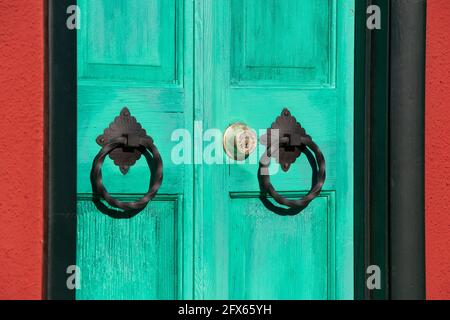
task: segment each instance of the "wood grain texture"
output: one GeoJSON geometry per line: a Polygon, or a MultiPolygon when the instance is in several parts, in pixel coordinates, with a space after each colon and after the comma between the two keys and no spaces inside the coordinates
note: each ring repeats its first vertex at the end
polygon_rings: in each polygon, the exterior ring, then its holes
{"type": "Polygon", "coordinates": [[[80,57],[78,68],[79,77],[86,79],[105,79],[115,81],[142,81],[165,84],[177,83],[182,66],[182,29],[178,29],[181,20],[177,21],[181,14],[178,0],[145,0],[125,1],[121,0],[101,1],[80,0],[79,4],[81,11],[81,20],[82,26],[79,39],[80,57]]]}
{"type": "MultiPolygon", "coordinates": [[[[257,194],[247,194],[235,193],[231,196],[229,229],[227,233],[228,237],[228,251],[223,254],[224,263],[229,265],[228,272],[225,276],[229,279],[229,299],[318,299],[325,300],[334,297],[334,267],[335,259],[334,250],[335,206],[333,193],[324,193],[317,199],[300,215],[293,217],[282,217],[274,214],[266,209],[261,203],[257,194]]],[[[284,194],[283,196],[290,198],[303,196],[305,194],[284,194]]]]}
{"type": "Polygon", "coordinates": [[[232,84],[240,86],[278,86],[315,87],[330,86],[334,84],[335,63],[335,44],[334,40],[336,36],[335,21],[335,1],[283,0],[232,0],[232,39],[233,43],[232,52],[232,84]]]}
{"type": "MultiPolygon", "coordinates": [[[[102,40],[91,44],[89,35],[94,29],[87,28],[79,38],[79,60],[78,193],[90,193],[89,174],[92,160],[98,150],[95,139],[125,104],[153,137],[163,156],[165,177],[161,192],[166,197],[153,203],[143,212],[131,220],[115,221],[97,212],[89,201],[81,196],[79,206],[78,262],[91,285],[80,291],[79,298],[172,298],[183,297],[199,299],[328,299],[353,297],[353,55],[354,1],[259,1],[215,0],[175,1],[145,1],[144,12],[132,14],[138,7],[127,2],[102,0],[90,9],[96,11],[86,15],[88,25],[106,26],[106,13],[125,12],[118,22],[110,49],[102,40]],[[172,130],[188,127],[199,142],[202,131],[212,128],[224,129],[233,121],[243,121],[256,130],[268,128],[284,107],[288,107],[325,153],[328,177],[323,194],[306,210],[296,217],[281,217],[264,207],[258,199],[257,161],[243,165],[175,165],[170,156],[172,130]],[[174,50],[145,47],[131,53],[122,41],[151,39],[174,39],[174,50]],[[172,27],[163,27],[162,17],[154,18],[155,10],[175,10],[172,27]],[[170,57],[176,72],[170,80],[158,65],[164,66],[166,57],[170,57]],[[101,50],[89,53],[87,47],[102,44],[101,50]],[[175,208],[171,197],[183,198],[175,208]],[[140,253],[141,257],[131,263],[132,256],[140,253]],[[114,237],[115,232],[123,239],[119,243],[114,237]],[[152,22],[139,21],[153,16],[152,22]],[[169,274],[162,273],[164,268],[172,270],[169,274]],[[98,260],[103,252],[106,262],[98,260]],[[162,251],[170,254],[162,259],[162,251]]],[[[110,191],[124,195],[142,192],[150,177],[145,162],[141,160],[124,178],[111,163],[105,163],[104,180],[110,191]]],[[[303,155],[288,174],[278,174],[273,177],[274,186],[288,196],[299,197],[310,189],[311,169],[303,155]]],[[[201,157],[206,144],[199,143],[192,150],[196,158],[201,157]]]]}
{"type": "MultiPolygon", "coordinates": [[[[158,109],[149,105],[143,100],[139,103],[126,104],[127,99],[131,95],[124,94],[119,97],[124,100],[122,104],[120,101],[112,101],[105,99],[104,103],[92,101],[99,91],[92,88],[88,90],[80,88],[78,104],[78,143],[79,147],[78,158],[78,192],[84,193],[91,192],[90,175],[93,159],[100,150],[95,140],[119,113],[124,104],[129,107],[131,113],[143,126],[147,132],[154,140],[164,162],[164,183],[160,189],[162,193],[181,193],[183,189],[184,172],[182,166],[176,166],[170,161],[172,147],[176,144],[171,141],[172,131],[185,125],[182,113],[168,113],[163,109],[164,104],[160,104],[158,109]],[[90,95],[83,95],[87,91],[90,95]]],[[[126,176],[122,175],[118,167],[114,165],[112,160],[107,158],[102,170],[105,185],[108,191],[115,193],[143,193],[147,192],[150,175],[149,166],[143,156],[132,168],[126,176]]]]}
{"type": "Polygon", "coordinates": [[[177,226],[181,215],[178,211],[177,198],[166,198],[153,201],[143,212],[131,219],[113,219],[99,212],[88,196],[79,198],[78,206],[77,253],[77,259],[80,270],[81,287],[77,292],[77,299],[177,299],[180,285],[178,281],[178,245],[180,237],[177,226]]]}
{"type": "MultiPolygon", "coordinates": [[[[183,2],[178,0],[124,1],[120,0],[108,1],[91,1],[81,0],[79,3],[82,14],[81,20],[84,27],[79,32],[78,45],[78,192],[86,193],[91,191],[89,176],[93,160],[99,149],[95,140],[120,112],[123,107],[127,106],[154,141],[164,160],[164,183],[159,192],[175,194],[183,192],[184,172],[182,166],[175,166],[169,161],[174,144],[171,140],[171,135],[174,130],[185,127],[185,112],[192,104],[191,94],[185,95],[184,74],[184,49],[183,2]]],[[[146,160],[141,158],[126,177],[121,174],[110,160],[106,161],[103,172],[108,191],[115,193],[146,193],[150,174],[146,160]]]]}
{"type": "MultiPolygon", "coordinates": [[[[193,280],[192,255],[192,192],[193,177],[191,168],[175,165],[171,160],[171,149],[177,143],[171,141],[172,132],[179,128],[193,128],[193,39],[185,36],[185,28],[192,30],[193,5],[189,1],[177,0],[138,0],[134,1],[114,0],[80,1],[82,27],[78,35],[78,161],[77,188],[79,197],[78,208],[77,263],[81,269],[81,289],[77,293],[77,299],[179,299],[192,297],[192,284],[193,280]],[[130,219],[118,220],[108,217],[98,210],[92,202],[90,176],[93,159],[100,150],[95,138],[104,132],[125,105],[154,140],[164,162],[164,179],[156,199],[142,212],[130,219]]],[[[106,160],[102,171],[104,184],[109,192],[129,201],[137,198],[147,190],[151,174],[143,156],[124,177],[110,159],[106,160]]]]}
{"type": "MultiPolygon", "coordinates": [[[[203,166],[196,179],[204,197],[196,199],[201,212],[196,212],[197,229],[195,247],[198,258],[196,262],[196,297],[210,299],[250,298],[321,299],[353,299],[353,117],[354,1],[237,1],[218,0],[199,2],[200,36],[202,55],[196,62],[203,72],[199,76],[203,102],[201,111],[204,128],[224,128],[236,121],[244,122],[257,131],[268,128],[284,107],[288,107],[322,149],[327,162],[327,178],[323,192],[335,195],[331,204],[325,204],[321,198],[315,200],[309,208],[296,217],[284,218],[265,208],[255,198],[237,199],[230,195],[258,193],[257,161],[243,165],[203,166]],[[308,285],[307,273],[314,279],[314,284],[308,285]],[[335,261],[326,254],[331,251],[335,252],[335,261]],[[297,21],[305,33],[295,27],[293,21],[297,21]],[[335,224],[328,219],[328,215],[335,216],[335,224]],[[317,68],[314,75],[309,67],[313,65],[317,68]],[[304,37],[310,41],[297,42],[304,37]]],[[[300,195],[308,191],[311,184],[311,168],[302,156],[287,175],[280,172],[272,177],[277,190],[300,195]]]]}

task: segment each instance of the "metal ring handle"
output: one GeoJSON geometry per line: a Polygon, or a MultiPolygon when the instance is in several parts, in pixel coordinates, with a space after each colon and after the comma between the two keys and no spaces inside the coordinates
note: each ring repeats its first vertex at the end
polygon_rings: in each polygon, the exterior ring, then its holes
{"type": "Polygon", "coordinates": [[[318,166],[318,171],[317,180],[306,196],[298,200],[289,200],[281,196],[274,188],[270,181],[270,176],[267,171],[271,161],[271,146],[268,146],[267,151],[261,158],[259,172],[264,189],[274,198],[277,203],[294,209],[298,209],[307,207],[311,201],[315,199],[320,193],[324,184],[326,176],[326,166],[325,159],[319,147],[313,142],[312,138],[308,136],[304,136],[301,143],[313,152],[318,166]]]}
{"type": "Polygon", "coordinates": [[[155,196],[162,183],[163,175],[163,163],[159,152],[151,138],[140,138],[139,142],[140,146],[146,148],[151,153],[156,166],[151,179],[148,192],[139,200],[135,202],[122,202],[112,197],[103,185],[102,174],[101,170],[105,159],[112,151],[118,148],[125,147],[127,146],[127,137],[119,137],[113,139],[103,147],[94,160],[91,172],[91,178],[94,193],[101,195],[106,202],[112,206],[126,211],[133,210],[139,210],[145,208],[147,205],[155,196]]]}

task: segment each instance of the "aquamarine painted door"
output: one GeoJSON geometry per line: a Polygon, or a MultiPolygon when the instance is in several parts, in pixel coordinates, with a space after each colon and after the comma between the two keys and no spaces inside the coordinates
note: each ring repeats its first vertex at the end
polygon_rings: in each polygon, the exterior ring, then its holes
{"type": "MultiPolygon", "coordinates": [[[[353,158],[354,0],[78,0],[81,11],[81,28],[78,34],[78,213],[77,264],[80,268],[80,289],[76,292],[79,299],[353,299],[353,158]],[[289,109],[323,151],[327,166],[327,178],[320,196],[297,216],[281,216],[261,203],[257,173],[259,157],[266,148],[262,145],[243,163],[230,162],[221,147],[223,131],[232,123],[243,122],[258,132],[270,127],[285,106],[289,109]],[[137,215],[127,219],[115,219],[99,211],[92,202],[92,190],[89,177],[93,159],[100,149],[95,140],[118,114],[125,105],[154,139],[164,161],[164,181],[156,199],[137,215]],[[185,147],[182,162],[175,158],[181,145],[185,147]],[[180,137],[179,129],[185,129],[188,134],[180,137]]],[[[150,176],[145,160],[141,158],[125,177],[109,159],[103,169],[104,182],[109,192],[119,199],[134,199],[146,190],[150,176]]],[[[284,197],[297,198],[308,192],[312,178],[311,167],[303,155],[286,174],[280,170],[270,178],[276,188],[284,197]]]]}
{"type": "MultiPolygon", "coordinates": [[[[193,122],[193,42],[192,38],[193,22],[193,1],[162,0],[77,0],[81,13],[78,47],[78,196],[77,264],[80,268],[81,288],[76,293],[77,299],[173,299],[192,296],[192,290],[188,285],[192,280],[192,249],[193,237],[192,218],[193,180],[192,167],[176,165],[170,162],[172,132],[179,128],[189,128],[193,122]],[[125,219],[114,219],[99,211],[93,203],[90,173],[93,160],[100,149],[95,140],[120,112],[125,105],[153,138],[164,161],[164,182],[155,200],[144,210],[133,218],[125,219]]],[[[143,157],[125,176],[109,159],[103,167],[103,182],[108,191],[120,200],[136,199],[136,195],[147,191],[150,174],[146,161],[143,157]]]]}

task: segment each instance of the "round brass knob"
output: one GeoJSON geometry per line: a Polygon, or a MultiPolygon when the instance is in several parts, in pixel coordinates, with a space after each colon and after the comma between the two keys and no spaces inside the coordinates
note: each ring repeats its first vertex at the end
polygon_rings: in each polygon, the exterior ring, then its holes
{"type": "Polygon", "coordinates": [[[231,125],[225,131],[223,139],[223,143],[224,149],[228,157],[234,160],[241,161],[246,159],[256,150],[257,142],[257,137],[255,131],[249,127],[244,123],[237,122],[231,125]]]}

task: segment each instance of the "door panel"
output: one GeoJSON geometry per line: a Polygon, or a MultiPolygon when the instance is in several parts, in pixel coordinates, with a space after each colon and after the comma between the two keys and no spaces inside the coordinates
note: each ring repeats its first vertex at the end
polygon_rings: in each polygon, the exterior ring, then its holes
{"type": "MultiPolygon", "coordinates": [[[[354,1],[262,0],[218,0],[204,2],[203,12],[205,23],[203,31],[205,56],[203,72],[204,128],[226,128],[234,122],[243,122],[258,132],[270,127],[286,106],[324,152],[327,168],[327,178],[321,195],[297,216],[282,216],[265,207],[259,199],[258,160],[265,150],[264,145],[244,163],[231,163],[220,166],[204,166],[202,183],[205,191],[202,201],[202,214],[198,220],[202,241],[197,255],[201,260],[196,270],[201,270],[201,286],[197,292],[201,298],[224,299],[257,298],[266,299],[298,299],[353,298],[353,81],[354,41],[354,1]]],[[[307,193],[311,187],[311,166],[303,154],[286,174],[281,171],[271,176],[272,184],[286,197],[297,198],[307,193]]]]}
{"type": "Polygon", "coordinates": [[[227,231],[231,236],[229,246],[229,269],[230,280],[229,299],[327,299],[333,297],[334,292],[329,292],[327,286],[333,287],[334,237],[330,237],[334,228],[334,193],[324,193],[314,201],[311,207],[305,210],[302,214],[280,221],[279,217],[265,208],[259,198],[259,194],[237,194],[231,193],[229,227],[227,231]]]}
{"type": "Polygon", "coordinates": [[[82,59],[79,63],[79,75],[84,78],[95,79],[149,81],[164,84],[176,83],[179,78],[177,72],[182,62],[181,33],[183,29],[177,29],[177,18],[179,11],[179,1],[173,0],[143,0],[125,1],[121,0],[97,1],[82,0],[78,2],[82,10],[82,19],[84,28],[81,28],[82,59]]]}
{"type": "MultiPolygon", "coordinates": [[[[77,299],[176,299],[181,286],[178,282],[178,244],[180,240],[180,234],[178,228],[181,212],[181,199],[174,197],[160,198],[133,219],[112,219],[106,215],[100,214],[89,196],[80,196],[78,204],[78,243],[77,258],[81,273],[82,288],[78,291],[77,299]]],[[[126,202],[127,197],[118,197],[126,202]]]]}
{"type": "MultiPolygon", "coordinates": [[[[126,98],[132,95],[122,92],[120,99],[105,99],[97,102],[90,102],[95,99],[97,88],[86,89],[80,86],[78,108],[79,115],[78,126],[78,142],[80,150],[78,157],[78,193],[91,193],[90,173],[93,160],[100,149],[95,140],[120,112],[120,106],[128,106],[135,117],[148,128],[148,132],[153,138],[158,149],[162,155],[164,162],[164,182],[159,191],[163,193],[182,193],[184,176],[183,166],[174,166],[170,161],[171,151],[171,131],[184,126],[184,117],[182,113],[168,113],[164,109],[159,112],[145,99],[133,102],[126,98]]],[[[110,193],[143,193],[147,192],[150,173],[147,162],[142,157],[130,170],[126,176],[122,175],[117,166],[109,159],[105,163],[102,169],[104,183],[110,193]]]]}
{"type": "Polygon", "coordinates": [[[232,30],[232,83],[239,86],[252,85],[284,86],[288,85],[307,86],[329,86],[333,83],[335,47],[335,1],[285,0],[281,1],[273,0],[232,0],[231,16],[232,30]]]}
{"type": "MultiPolygon", "coordinates": [[[[175,299],[179,298],[212,299],[328,299],[353,297],[353,118],[354,0],[194,0],[79,0],[82,27],[78,34],[78,203],[77,263],[81,271],[82,287],[77,292],[77,299],[175,299]],[[326,160],[327,176],[322,193],[297,216],[280,216],[261,202],[257,175],[259,158],[266,151],[263,145],[243,163],[230,162],[220,147],[221,161],[211,164],[203,158],[211,141],[203,141],[205,129],[226,129],[233,122],[244,122],[259,133],[270,127],[286,106],[323,151],[326,160]],[[164,180],[156,198],[139,215],[126,219],[114,219],[93,204],[90,174],[93,159],[100,150],[95,140],[126,105],[153,139],[164,161],[164,180]],[[194,153],[194,163],[178,164],[170,157],[177,142],[172,141],[173,131],[186,128],[195,142],[187,151],[194,153]]],[[[135,199],[147,190],[150,173],[145,159],[141,158],[125,177],[108,158],[103,167],[103,182],[109,192],[122,201],[135,199]]],[[[273,185],[285,198],[298,199],[309,191],[312,179],[311,166],[303,154],[286,174],[280,170],[270,177],[273,185]]],[[[221,146],[221,136],[214,138],[221,146]]]]}
{"type": "MultiPolygon", "coordinates": [[[[181,0],[79,0],[81,15],[81,28],[78,33],[78,170],[77,179],[78,203],[77,264],[80,268],[82,284],[76,295],[78,299],[170,299],[189,298],[192,294],[180,284],[189,280],[191,269],[189,261],[192,238],[190,223],[192,219],[192,176],[186,168],[173,164],[171,160],[171,136],[173,131],[180,128],[189,128],[192,124],[193,97],[192,76],[192,40],[184,37],[185,27],[192,31],[192,5],[187,5],[181,0]],[[92,202],[92,190],[90,174],[94,158],[101,149],[96,140],[125,106],[153,139],[161,155],[164,166],[163,183],[156,198],[140,213],[130,219],[119,219],[108,216],[108,211],[98,209],[92,202]]],[[[150,179],[150,171],[144,156],[124,176],[111,159],[107,158],[102,168],[103,182],[108,192],[121,201],[134,201],[147,192],[150,179]]]]}

